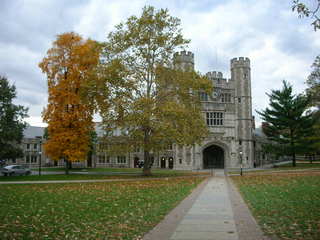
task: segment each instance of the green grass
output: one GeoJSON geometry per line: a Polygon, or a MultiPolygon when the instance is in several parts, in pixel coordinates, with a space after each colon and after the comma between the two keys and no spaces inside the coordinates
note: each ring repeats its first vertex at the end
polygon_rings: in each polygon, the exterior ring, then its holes
{"type": "Polygon", "coordinates": [[[263,230],[268,234],[272,235],[276,235],[281,239],[317,240],[320,239],[320,172],[310,172],[308,173],[283,173],[268,175],[242,176],[244,177],[237,176],[232,178],[239,188],[242,195],[248,204],[263,230]]]}
{"type": "Polygon", "coordinates": [[[140,178],[158,178],[169,177],[192,176],[196,176],[200,174],[198,173],[187,172],[179,171],[166,171],[160,170],[162,171],[153,171],[153,172],[152,176],[143,176],[141,172],[140,172],[135,175],[104,175],[103,173],[99,174],[76,174],[72,173],[68,175],[62,174],[52,174],[44,175],[38,176],[40,175],[20,176],[0,176],[0,182],[5,181],[40,181],[63,180],[82,180],[105,179],[117,179],[140,178]]]}
{"type": "MultiPolygon", "coordinates": [[[[277,166],[273,168],[267,169],[261,169],[246,171],[246,169],[243,169],[244,174],[253,173],[265,172],[276,171],[281,171],[301,170],[305,170],[314,168],[316,169],[320,169],[320,163],[313,163],[311,164],[308,162],[304,163],[298,163],[297,162],[296,167],[292,167],[292,163],[285,164],[280,166],[277,166]]],[[[239,174],[240,172],[240,170],[233,170],[227,173],[234,174],[239,174]]]]}
{"type": "MultiPolygon", "coordinates": [[[[142,169],[140,168],[74,168],[69,170],[71,171],[69,172],[98,172],[117,173],[142,173],[142,169]]],[[[157,174],[158,173],[175,174],[179,174],[183,173],[184,174],[191,173],[191,171],[176,170],[166,169],[158,169],[154,168],[156,169],[152,169],[152,172],[157,174]]],[[[65,172],[65,168],[62,168],[53,167],[49,168],[42,168],[42,171],[48,171],[61,172],[65,172]]],[[[37,168],[32,168],[32,170],[36,171],[40,170],[37,168]]]]}
{"type": "Polygon", "coordinates": [[[117,239],[141,239],[142,235],[150,230],[173,208],[183,199],[201,182],[204,178],[178,178],[158,180],[121,182],[95,183],[86,183],[19,185],[0,185],[0,233],[1,239],[106,239],[110,240],[117,239]]]}
{"type": "Polygon", "coordinates": [[[275,168],[272,169],[277,170],[288,170],[301,169],[316,168],[320,168],[320,163],[312,163],[312,164],[308,162],[304,162],[306,163],[298,163],[297,162],[296,167],[292,167],[292,163],[287,164],[279,166],[278,166],[275,168]]]}
{"type": "MultiPolygon", "coordinates": [[[[140,172],[143,170],[139,168],[73,168],[69,170],[72,172],[72,171],[76,172],[80,171],[89,172],[122,172],[135,173],[140,172]]],[[[66,168],[62,167],[45,167],[47,168],[42,168],[42,171],[49,171],[64,172],[66,168]]],[[[31,170],[38,171],[38,168],[31,168],[33,169],[31,170]]]]}

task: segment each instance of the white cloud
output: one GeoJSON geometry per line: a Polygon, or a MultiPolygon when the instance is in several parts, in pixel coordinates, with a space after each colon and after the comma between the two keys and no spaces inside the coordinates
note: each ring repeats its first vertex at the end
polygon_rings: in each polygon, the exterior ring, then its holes
{"type": "Polygon", "coordinates": [[[124,0],[120,1],[112,0],[81,0],[59,1],[50,0],[14,1],[5,0],[0,10],[4,23],[0,25],[1,34],[0,39],[0,74],[6,75],[12,83],[16,83],[18,95],[17,102],[29,107],[30,123],[39,125],[41,121],[41,112],[45,106],[47,97],[45,76],[41,72],[37,65],[58,34],[69,31],[75,31],[83,35],[101,41],[105,40],[109,31],[113,30],[114,26],[132,15],[139,15],[143,6],[147,4],[169,9],[170,14],[181,19],[184,36],[191,39],[190,50],[195,52],[196,69],[205,72],[215,70],[223,71],[225,76],[229,77],[229,62],[231,58],[242,56],[251,58],[253,109],[264,109],[269,102],[264,92],[280,88],[284,78],[294,85],[295,92],[301,92],[305,87],[304,82],[310,70],[310,66],[319,51],[320,44],[319,32],[314,32],[308,19],[299,19],[296,14],[291,11],[291,1],[263,0],[265,1],[246,0],[214,1],[210,0],[190,1],[124,0]]]}

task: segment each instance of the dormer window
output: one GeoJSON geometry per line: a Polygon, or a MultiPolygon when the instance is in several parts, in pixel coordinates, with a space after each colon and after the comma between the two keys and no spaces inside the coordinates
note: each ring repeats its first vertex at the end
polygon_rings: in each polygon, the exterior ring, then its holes
{"type": "Polygon", "coordinates": [[[200,101],[208,101],[208,94],[204,92],[200,92],[199,94],[200,98],[200,101]]]}

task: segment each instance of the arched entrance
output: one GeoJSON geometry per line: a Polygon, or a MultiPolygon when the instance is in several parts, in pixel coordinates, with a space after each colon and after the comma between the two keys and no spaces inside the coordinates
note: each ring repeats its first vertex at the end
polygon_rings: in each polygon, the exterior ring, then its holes
{"type": "Polygon", "coordinates": [[[216,145],[211,145],[203,150],[203,167],[204,169],[219,168],[224,168],[224,150],[220,147],[216,145]]]}
{"type": "Polygon", "coordinates": [[[161,160],[161,168],[166,168],[166,161],[165,157],[162,157],[161,160]]]}
{"type": "Polygon", "coordinates": [[[168,160],[169,168],[172,169],[173,169],[174,165],[174,162],[172,157],[171,156],[168,160]]]}
{"type": "Polygon", "coordinates": [[[134,157],[134,168],[138,168],[139,166],[139,158],[138,157],[134,157]]]}

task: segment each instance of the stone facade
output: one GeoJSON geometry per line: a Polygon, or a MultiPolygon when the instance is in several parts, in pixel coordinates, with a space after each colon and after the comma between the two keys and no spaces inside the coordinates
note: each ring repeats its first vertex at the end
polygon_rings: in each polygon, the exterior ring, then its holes
{"type": "MultiPolygon", "coordinates": [[[[175,169],[188,169],[192,170],[196,169],[213,168],[237,168],[242,163],[243,167],[253,167],[254,163],[254,151],[253,136],[254,120],[252,116],[251,79],[250,59],[241,57],[232,59],[230,63],[231,79],[224,78],[222,73],[214,71],[206,74],[209,79],[213,82],[214,90],[211,96],[200,92],[200,97],[202,105],[203,116],[210,130],[210,135],[204,140],[202,144],[189,147],[184,147],[181,149],[176,145],[174,149],[175,169]]],[[[193,53],[184,51],[175,54],[175,67],[186,70],[194,68],[194,57],[193,53]]]]}

